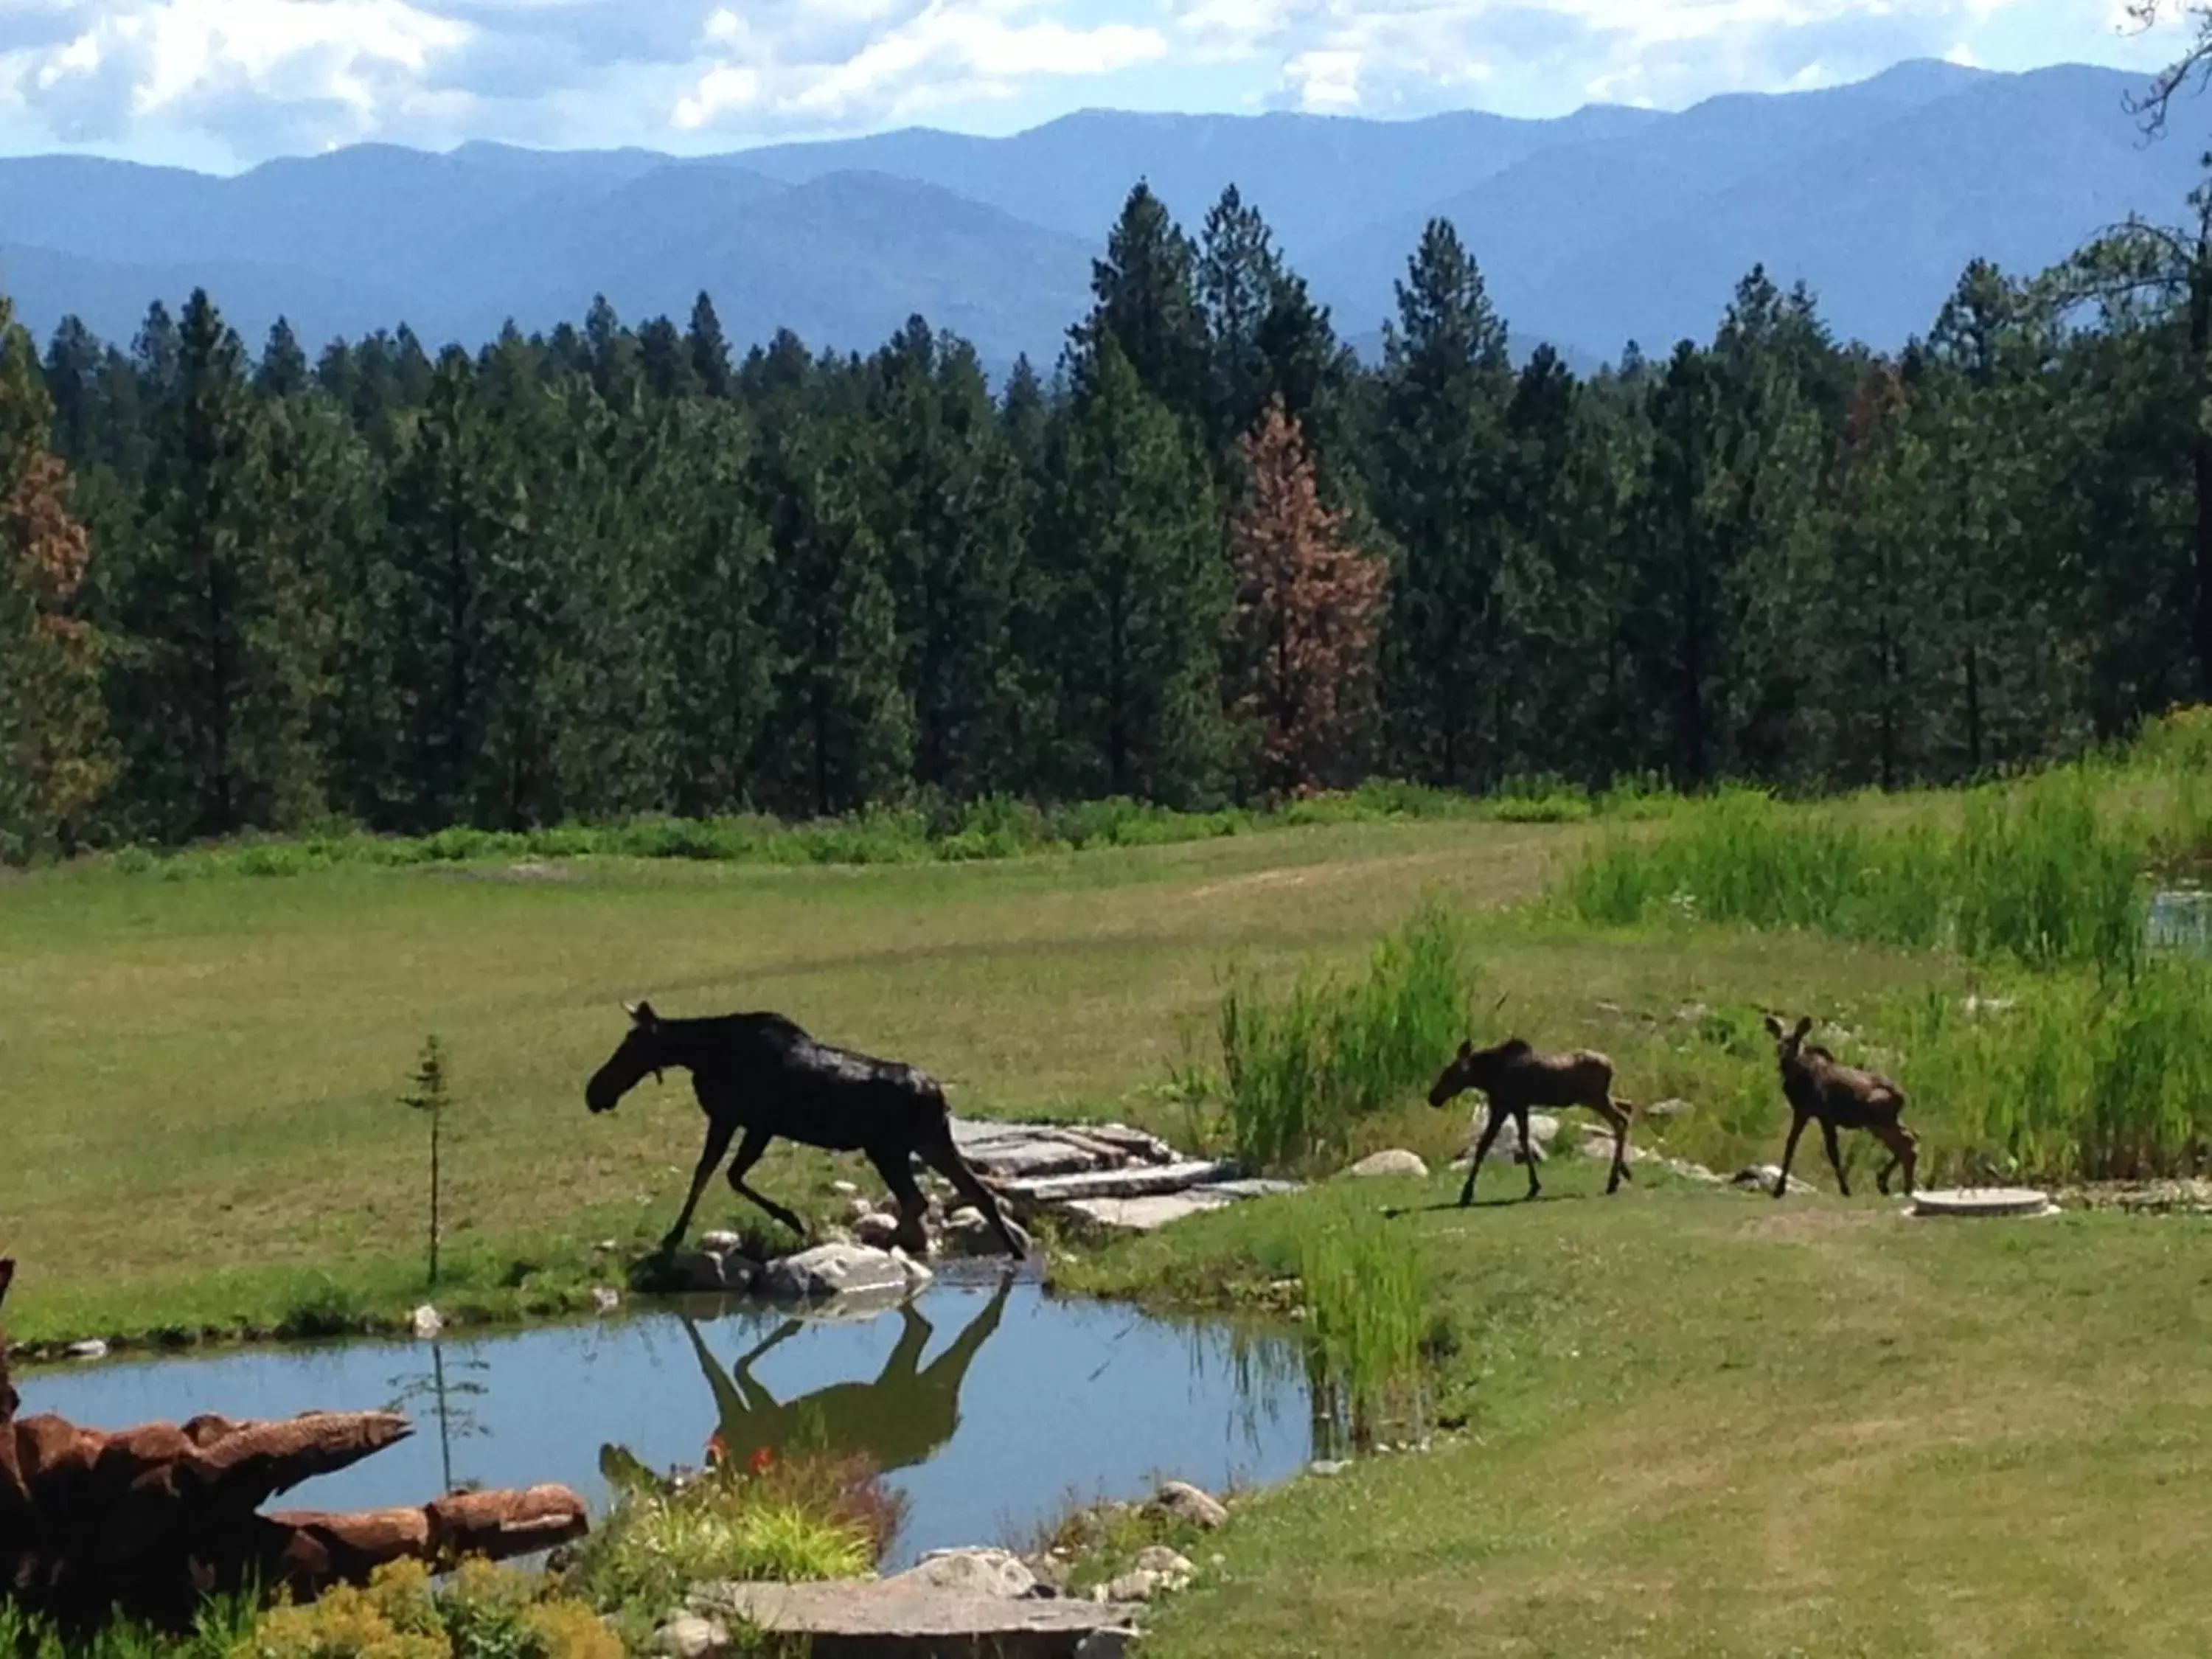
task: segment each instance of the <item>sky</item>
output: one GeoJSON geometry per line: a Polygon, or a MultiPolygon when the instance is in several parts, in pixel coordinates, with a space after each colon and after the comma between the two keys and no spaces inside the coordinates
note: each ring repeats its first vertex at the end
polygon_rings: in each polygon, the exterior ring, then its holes
{"type": "Polygon", "coordinates": [[[374,140],[441,150],[473,138],[563,149],[633,145],[688,155],[919,124],[988,135],[1015,131],[1082,107],[1239,112],[1278,109],[1390,118],[1472,107],[1519,117],[1555,116],[1601,100],[1676,109],[1720,92],[1781,91],[1856,81],[1907,58],[1942,58],[2004,70],[2079,61],[2149,70],[2173,56],[2183,23],[2136,30],[2118,0],[0,0],[0,155],[70,150],[228,173],[267,159],[374,140]]]}

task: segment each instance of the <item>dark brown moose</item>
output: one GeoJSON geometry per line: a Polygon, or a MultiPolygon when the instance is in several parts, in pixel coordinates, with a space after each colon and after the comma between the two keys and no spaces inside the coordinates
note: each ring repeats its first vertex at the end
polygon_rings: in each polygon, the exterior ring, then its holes
{"type": "MultiPolygon", "coordinates": [[[[336,1582],[363,1582],[374,1566],[407,1558],[447,1565],[465,1554],[501,1558],[535,1553],[581,1535],[588,1526],[583,1501],[565,1486],[452,1493],[425,1506],[350,1512],[259,1512],[269,1497],[381,1450],[412,1432],[404,1418],[389,1412],[307,1413],[287,1420],[238,1422],[212,1414],[111,1431],[84,1428],[48,1413],[19,1418],[0,1339],[0,1599],[55,1620],[73,1639],[82,1639],[118,1611],[173,1629],[189,1628],[204,1594],[232,1592],[253,1583],[308,1598],[336,1582]]],[[[14,1262],[0,1258],[0,1298],[13,1278],[14,1262]]]]}
{"type": "Polygon", "coordinates": [[[863,1152],[897,1198],[902,1212],[896,1240],[912,1252],[925,1249],[925,1203],[911,1170],[917,1155],[947,1178],[987,1220],[1012,1258],[1025,1255],[990,1192],[970,1169],[954,1144],[947,1102],[938,1082],[918,1067],[823,1044],[782,1014],[763,1011],[695,1018],[663,1018],[644,1001],[629,1006],[631,1030],[586,1085],[586,1103],[593,1114],[609,1111],[649,1071],[658,1078],[665,1066],[687,1068],[708,1126],[684,1206],[660,1247],[671,1253],[686,1232],[702,1193],[740,1127],[746,1132],[727,1173],[731,1187],[803,1237],[808,1230],[800,1217],[749,1186],[745,1179],[775,1136],[829,1150],[863,1152]]]}
{"type": "Polygon", "coordinates": [[[1786,1032],[1779,1018],[1769,1013],[1764,1024],[1776,1040],[1783,1090],[1794,1115],[1772,1196],[1784,1197],[1798,1141],[1808,1121],[1817,1120],[1841,1194],[1849,1197],[1849,1188],[1839,1154],[1838,1130],[1863,1128],[1889,1149],[1893,1157],[1877,1175],[1878,1189],[1887,1194],[1889,1176],[1903,1164],[1905,1193],[1911,1193],[1917,1168],[1917,1135],[1899,1121],[1908,1103],[1906,1091],[1888,1076],[1841,1064],[1826,1048],[1803,1042],[1814,1022],[1808,1015],[1786,1032]]]}
{"type": "Polygon", "coordinates": [[[1531,1107],[1584,1107],[1600,1115],[1614,1130],[1613,1158],[1607,1188],[1610,1194],[1630,1173],[1626,1150],[1633,1106],[1612,1096],[1613,1065],[1607,1055],[1589,1049],[1547,1054],[1518,1037],[1513,1037],[1480,1050],[1466,1040],[1431,1086],[1428,1098],[1432,1106],[1440,1107],[1470,1087],[1483,1091],[1489,1103],[1488,1121],[1474,1150],[1459,1204],[1471,1205],[1480,1167],[1508,1113],[1512,1115],[1528,1158],[1528,1198],[1541,1191],[1528,1122],[1531,1107]]]}

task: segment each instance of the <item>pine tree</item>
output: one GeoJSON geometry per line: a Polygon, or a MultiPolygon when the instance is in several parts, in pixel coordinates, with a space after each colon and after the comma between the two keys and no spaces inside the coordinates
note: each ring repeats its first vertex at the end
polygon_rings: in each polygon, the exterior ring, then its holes
{"type": "Polygon", "coordinates": [[[694,374],[705,395],[718,400],[731,397],[734,383],[728,344],[714,307],[704,290],[696,298],[685,340],[694,374]]]}
{"type": "Polygon", "coordinates": [[[0,861],[74,851],[113,774],[112,752],[100,695],[99,641],[82,614],[81,601],[93,550],[84,527],[70,514],[69,470],[46,446],[53,410],[39,374],[35,343],[14,316],[12,302],[0,295],[0,861]]]}
{"type": "Polygon", "coordinates": [[[874,360],[871,424],[879,434],[880,487],[871,492],[877,537],[889,554],[888,572],[899,614],[905,690],[915,718],[915,772],[919,781],[963,796],[1011,781],[1017,692],[1009,631],[1023,540],[1023,483],[1019,462],[1006,446],[975,354],[964,342],[938,336],[917,316],[874,360]]]}
{"type": "Polygon", "coordinates": [[[1231,550],[1239,579],[1237,599],[1244,684],[1239,711],[1257,721],[1262,778],[1269,791],[1302,793],[1346,778],[1360,703],[1368,689],[1388,574],[1384,561],[1346,544],[1341,516],[1322,506],[1313,465],[1299,433],[1279,399],[1270,402],[1257,428],[1239,444],[1247,495],[1231,526],[1231,550]]]}
{"type": "Polygon", "coordinates": [[[1207,337],[1195,285],[1195,249],[1158,198],[1141,179],[1132,190],[1107,242],[1106,258],[1093,262],[1094,310],[1070,332],[1079,354],[1095,354],[1109,336],[1135,374],[1139,386],[1179,416],[1202,424],[1207,414],[1207,337]]]}
{"type": "MultiPolygon", "coordinates": [[[[907,773],[912,753],[914,715],[900,682],[899,627],[884,551],[854,490],[853,481],[866,475],[861,432],[828,411],[836,394],[809,377],[799,385],[778,390],[761,420],[761,436],[746,471],[750,509],[766,527],[775,563],[773,620],[779,650],[776,692],[771,724],[763,743],[759,775],[781,804],[823,816],[851,811],[883,798],[907,773]]],[[[773,347],[768,357],[771,374],[795,367],[773,347]]]]}
{"type": "Polygon", "coordinates": [[[1045,768],[1055,787],[1077,793],[1110,793],[1190,805],[1217,794],[1227,756],[1218,661],[1231,598],[1217,516],[1192,428],[1146,391],[1111,333],[1102,334],[1079,366],[1075,392],[1056,426],[1046,520],[1038,539],[1038,578],[1042,586],[1024,651],[1040,678],[1054,686],[1055,738],[1045,768]]]}
{"type": "Polygon", "coordinates": [[[173,386],[161,407],[140,524],[143,539],[124,578],[131,648],[118,682],[117,726],[129,749],[129,793],[143,827],[167,839],[293,826],[320,811],[319,767],[310,737],[319,666],[297,624],[322,604],[283,562],[271,557],[258,534],[266,489],[243,347],[203,290],[194,290],[179,326],[173,386]]]}
{"type": "Polygon", "coordinates": [[[287,398],[303,392],[310,382],[309,368],[304,353],[288,320],[280,316],[270,330],[255,377],[255,388],[265,397],[287,398]]]}
{"type": "Polygon", "coordinates": [[[1427,781],[1459,786],[1498,781],[1504,760],[1501,706],[1515,668],[1502,584],[1506,548],[1498,496],[1504,473],[1504,412],[1512,388],[1504,325],[1492,308],[1480,271],[1447,221],[1433,220],[1396,289],[1399,318],[1386,325],[1376,461],[1378,514],[1400,550],[1384,663],[1395,764],[1427,781]]]}

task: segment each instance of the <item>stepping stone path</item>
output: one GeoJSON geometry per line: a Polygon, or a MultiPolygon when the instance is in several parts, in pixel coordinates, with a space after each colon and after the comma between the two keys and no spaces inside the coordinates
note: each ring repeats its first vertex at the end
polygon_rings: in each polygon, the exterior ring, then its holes
{"type": "Polygon", "coordinates": [[[1015,1215],[1026,1218],[1045,1208],[1109,1231],[1150,1231],[1171,1221],[1248,1199],[1298,1188],[1298,1182],[1243,1179],[1235,1162],[1188,1158],[1156,1136],[1118,1124],[1070,1126],[968,1120],[953,1118],[953,1136],[965,1159],[994,1183],[1015,1215]]]}

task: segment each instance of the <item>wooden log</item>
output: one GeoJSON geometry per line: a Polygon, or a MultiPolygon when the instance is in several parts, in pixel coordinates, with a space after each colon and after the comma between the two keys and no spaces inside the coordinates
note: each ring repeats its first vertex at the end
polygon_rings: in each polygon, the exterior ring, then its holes
{"type": "MultiPolygon", "coordinates": [[[[0,1592],[76,1631],[95,1626],[117,1611],[168,1626],[187,1626],[203,1594],[234,1591],[253,1581],[307,1598],[338,1582],[362,1583],[377,1565],[409,1558],[446,1566],[467,1555],[506,1559],[571,1540],[589,1530],[583,1501],[566,1486],[452,1493],[420,1507],[351,1512],[260,1512],[267,1499],[316,1476],[346,1468],[411,1435],[406,1419],[392,1412],[307,1413],[289,1419],[236,1421],[214,1414],[107,1431],[82,1427],[49,1413],[19,1418],[0,1337],[0,1592]]],[[[0,1298],[13,1279],[15,1263],[0,1257],[0,1298]]]]}

